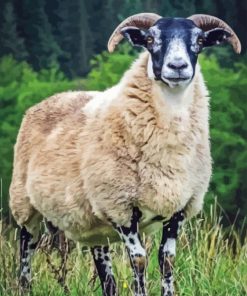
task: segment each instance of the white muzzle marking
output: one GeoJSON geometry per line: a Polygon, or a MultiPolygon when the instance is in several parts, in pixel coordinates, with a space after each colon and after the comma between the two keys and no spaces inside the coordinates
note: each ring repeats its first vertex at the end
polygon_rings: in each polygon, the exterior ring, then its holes
{"type": "Polygon", "coordinates": [[[164,60],[161,75],[162,79],[171,87],[179,85],[185,85],[189,83],[193,75],[193,70],[187,50],[186,46],[183,39],[176,38],[171,40],[166,53],[164,57],[164,60]],[[180,65],[187,65],[182,68],[174,68],[170,65],[180,65]]]}

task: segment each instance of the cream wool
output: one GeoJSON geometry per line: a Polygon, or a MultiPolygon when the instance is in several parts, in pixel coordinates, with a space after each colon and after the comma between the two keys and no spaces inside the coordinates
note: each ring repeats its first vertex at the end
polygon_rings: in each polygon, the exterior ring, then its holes
{"type": "Polygon", "coordinates": [[[141,223],[141,229],[148,229],[152,217],[158,215],[168,217],[185,207],[187,216],[195,215],[201,209],[204,195],[207,189],[211,171],[211,162],[208,135],[208,95],[199,68],[191,84],[178,95],[179,99],[174,102],[165,86],[147,78],[148,53],[143,53],[124,76],[118,86],[101,93],[68,92],[54,96],[29,109],[23,121],[16,144],[13,178],[10,190],[10,205],[14,216],[19,224],[29,226],[32,217],[43,216],[64,231],[71,239],[83,241],[85,244],[100,241],[107,236],[113,240],[117,239],[108,220],[125,225],[129,223],[133,205],[145,210],[148,215],[144,214],[141,223]]]}

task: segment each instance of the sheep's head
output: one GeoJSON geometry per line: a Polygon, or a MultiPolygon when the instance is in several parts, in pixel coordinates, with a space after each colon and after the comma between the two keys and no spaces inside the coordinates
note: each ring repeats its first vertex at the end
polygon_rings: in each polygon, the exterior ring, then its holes
{"type": "Polygon", "coordinates": [[[236,53],[240,53],[241,49],[241,45],[239,39],[230,26],[221,20],[215,17],[207,15],[194,15],[188,18],[163,18],[157,14],[149,13],[142,13],[130,17],[123,21],[115,30],[109,39],[108,48],[110,52],[114,51],[115,47],[124,37],[128,39],[132,45],[144,47],[149,51],[150,55],[148,66],[148,76],[152,79],[159,80],[171,87],[184,86],[190,83],[194,75],[198,55],[203,48],[227,42],[231,44],[236,53]]]}

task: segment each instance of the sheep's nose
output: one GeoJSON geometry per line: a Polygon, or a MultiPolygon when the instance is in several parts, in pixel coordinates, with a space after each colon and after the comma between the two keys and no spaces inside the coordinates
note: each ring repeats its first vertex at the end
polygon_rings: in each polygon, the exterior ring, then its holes
{"type": "Polygon", "coordinates": [[[174,70],[182,70],[188,67],[188,62],[187,64],[184,60],[180,59],[181,60],[175,60],[171,62],[169,62],[167,66],[171,69],[174,70]]]}
{"type": "Polygon", "coordinates": [[[157,68],[154,68],[154,72],[156,80],[160,79],[161,77],[161,69],[157,68]]]}

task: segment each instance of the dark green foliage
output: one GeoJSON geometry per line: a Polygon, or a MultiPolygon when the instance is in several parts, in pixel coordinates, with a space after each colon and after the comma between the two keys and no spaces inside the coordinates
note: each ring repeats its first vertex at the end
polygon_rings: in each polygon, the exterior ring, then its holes
{"type": "Polygon", "coordinates": [[[120,80],[123,73],[128,69],[134,58],[133,49],[127,44],[123,45],[118,47],[118,50],[114,54],[110,54],[105,51],[101,54],[97,55],[91,62],[92,70],[88,75],[84,83],[87,90],[103,90],[115,84],[120,80]]]}
{"type": "Polygon", "coordinates": [[[47,15],[45,11],[45,4],[44,0],[38,0],[34,1],[30,0],[22,0],[21,11],[21,17],[20,24],[22,33],[25,40],[26,47],[29,53],[28,62],[33,66],[35,70],[39,70],[45,68],[49,68],[54,64],[58,62],[58,58],[61,53],[61,51],[56,41],[53,37],[50,23],[49,23],[47,15]]]}
{"type": "Polygon", "coordinates": [[[17,31],[17,22],[13,6],[14,5],[10,2],[6,2],[6,3],[3,10],[3,16],[2,25],[0,31],[0,45],[1,43],[0,52],[0,56],[2,56],[11,53],[14,57],[15,59],[19,60],[23,60],[27,58],[27,53],[24,42],[24,39],[20,37],[17,31]]]}
{"type": "Polygon", "coordinates": [[[129,0],[125,0],[124,2],[123,0],[123,5],[121,11],[121,15],[123,19],[127,17],[136,13],[143,12],[144,10],[144,1],[139,0],[133,1],[129,0]]]}
{"type": "Polygon", "coordinates": [[[56,11],[58,19],[57,23],[53,26],[56,34],[56,39],[59,45],[63,52],[59,60],[61,65],[62,70],[71,78],[79,75],[83,75],[89,71],[89,61],[92,56],[92,35],[90,34],[88,21],[89,15],[84,1],[77,0],[69,1],[71,0],[59,1],[56,11]]]}
{"type": "MultiPolygon", "coordinates": [[[[1,33],[0,40],[2,45],[0,51],[0,56],[7,54],[13,54],[15,58],[23,60],[28,56],[28,61],[36,70],[49,67],[54,63],[58,63],[65,74],[71,78],[80,75],[84,76],[89,72],[90,68],[89,60],[95,55],[106,49],[107,41],[111,33],[117,24],[129,15],[146,11],[155,12],[163,16],[171,16],[186,17],[195,13],[207,13],[220,17],[230,24],[236,31],[242,42],[244,53],[247,46],[246,26],[247,8],[246,0],[235,0],[227,1],[219,0],[215,1],[211,0],[173,0],[162,1],[154,0],[135,1],[125,0],[93,0],[89,1],[83,0],[65,0],[61,1],[55,0],[9,0],[6,2],[0,0],[0,23],[1,33]],[[12,42],[16,39],[16,43],[12,42]]],[[[236,60],[236,56],[227,51],[229,66],[236,60]]]]}
{"type": "Polygon", "coordinates": [[[247,211],[247,199],[245,198],[247,194],[246,178],[247,172],[247,124],[246,120],[247,114],[247,107],[245,103],[247,88],[247,68],[245,64],[237,64],[234,70],[227,69],[219,67],[215,57],[209,59],[201,58],[202,69],[212,97],[211,102],[211,125],[212,151],[214,162],[214,171],[212,181],[212,191],[217,194],[219,200],[232,223],[237,217],[237,222],[243,221],[247,211]]]}
{"type": "Polygon", "coordinates": [[[112,31],[119,21],[118,16],[117,7],[115,7],[117,1],[111,0],[90,1],[87,5],[89,14],[89,19],[90,33],[93,43],[93,49],[96,54],[106,49],[108,39],[112,31]]]}

